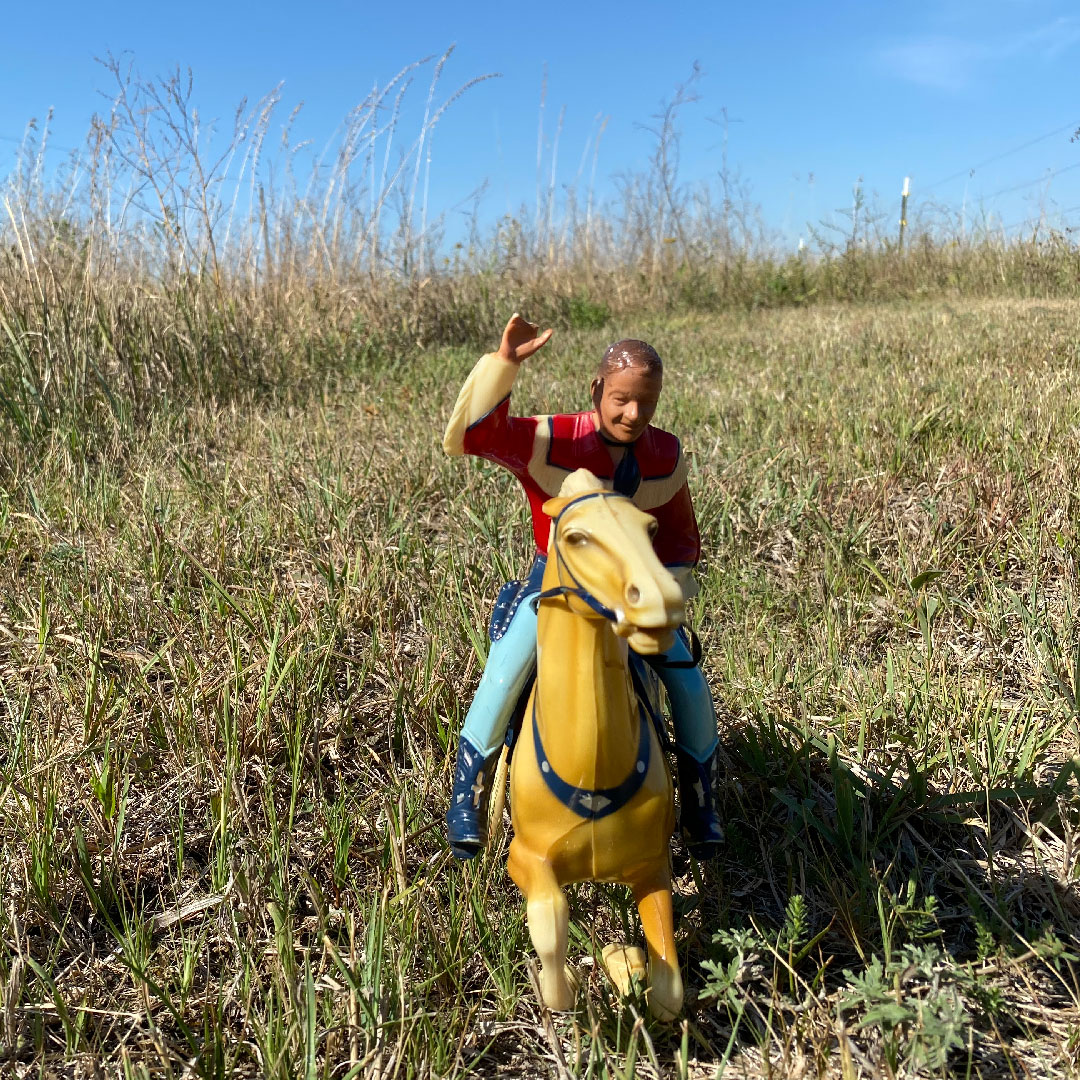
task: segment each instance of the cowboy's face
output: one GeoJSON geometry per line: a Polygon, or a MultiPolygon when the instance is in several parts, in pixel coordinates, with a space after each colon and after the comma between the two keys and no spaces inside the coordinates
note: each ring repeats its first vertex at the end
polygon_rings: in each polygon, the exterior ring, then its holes
{"type": "Polygon", "coordinates": [[[627,366],[613,373],[593,379],[592,396],[598,429],[608,439],[621,443],[630,443],[638,439],[650,422],[655,412],[662,388],[662,375],[652,373],[639,366],[627,366]]]}

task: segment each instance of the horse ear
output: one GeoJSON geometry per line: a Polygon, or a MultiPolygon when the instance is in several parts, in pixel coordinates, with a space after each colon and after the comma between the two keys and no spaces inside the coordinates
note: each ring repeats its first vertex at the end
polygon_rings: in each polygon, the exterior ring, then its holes
{"type": "Polygon", "coordinates": [[[549,499],[543,504],[542,508],[544,513],[553,520],[557,517],[565,507],[573,500],[574,496],[558,496],[549,499]]]}
{"type": "Polygon", "coordinates": [[[543,511],[554,520],[563,509],[571,502],[583,495],[610,489],[610,483],[601,481],[590,471],[584,468],[579,468],[565,478],[558,494],[543,504],[543,511]]]}

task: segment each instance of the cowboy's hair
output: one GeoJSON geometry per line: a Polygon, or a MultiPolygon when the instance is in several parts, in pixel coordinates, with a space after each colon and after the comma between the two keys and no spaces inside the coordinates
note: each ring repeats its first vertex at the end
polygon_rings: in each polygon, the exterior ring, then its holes
{"type": "Polygon", "coordinates": [[[610,345],[605,351],[597,369],[596,376],[601,379],[616,372],[629,368],[641,370],[650,375],[663,376],[663,361],[654,348],[644,341],[635,339],[624,339],[610,345]]]}

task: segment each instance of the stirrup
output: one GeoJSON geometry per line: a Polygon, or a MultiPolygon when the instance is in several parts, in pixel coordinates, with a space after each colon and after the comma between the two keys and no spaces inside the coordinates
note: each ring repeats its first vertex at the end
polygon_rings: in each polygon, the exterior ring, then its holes
{"type": "Polygon", "coordinates": [[[471,859],[486,845],[488,806],[501,746],[485,758],[465,737],[460,736],[450,807],[446,814],[449,843],[454,857],[463,860],[471,859]]]}
{"type": "Polygon", "coordinates": [[[680,750],[677,757],[681,812],[681,833],[691,855],[700,860],[712,859],[719,855],[724,842],[724,833],[717,815],[715,790],[717,758],[716,749],[705,763],[699,762],[690,755],[680,750]]]}

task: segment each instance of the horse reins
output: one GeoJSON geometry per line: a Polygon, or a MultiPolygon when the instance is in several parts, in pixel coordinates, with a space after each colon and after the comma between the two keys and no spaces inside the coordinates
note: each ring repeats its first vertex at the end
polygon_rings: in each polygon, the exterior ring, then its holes
{"type": "MultiPolygon", "coordinates": [[[[639,726],[639,741],[635,764],[625,779],[614,787],[602,789],[584,789],[570,784],[556,773],[549,761],[541,739],[537,718],[537,701],[534,695],[532,706],[532,722],[534,750],[541,773],[549,790],[565,806],[581,817],[593,820],[604,817],[622,808],[641,789],[651,761],[645,705],[638,694],[639,726]]],[[[583,601],[597,614],[613,623],[620,621],[617,613],[599,600],[583,586],[565,559],[558,543],[554,543],[560,585],[538,593],[537,601],[572,595],[583,601]],[[561,584],[563,568],[571,578],[573,585],[561,584]]],[[[578,503],[594,498],[630,498],[618,492],[598,491],[578,496],[565,505],[553,521],[553,540],[563,514],[578,503]]]]}
{"type": "MultiPolygon", "coordinates": [[[[561,584],[538,594],[537,601],[541,601],[567,595],[573,595],[585,603],[597,614],[609,621],[614,623],[619,621],[619,616],[613,609],[605,605],[582,585],[565,559],[558,544],[554,544],[560,583],[562,578],[562,572],[564,568],[574,584],[570,585],[561,584]]],[[[603,491],[596,491],[577,496],[565,505],[553,521],[553,531],[557,532],[562,516],[572,507],[582,502],[595,498],[617,498],[631,501],[628,497],[617,492],[603,491]]]]}

